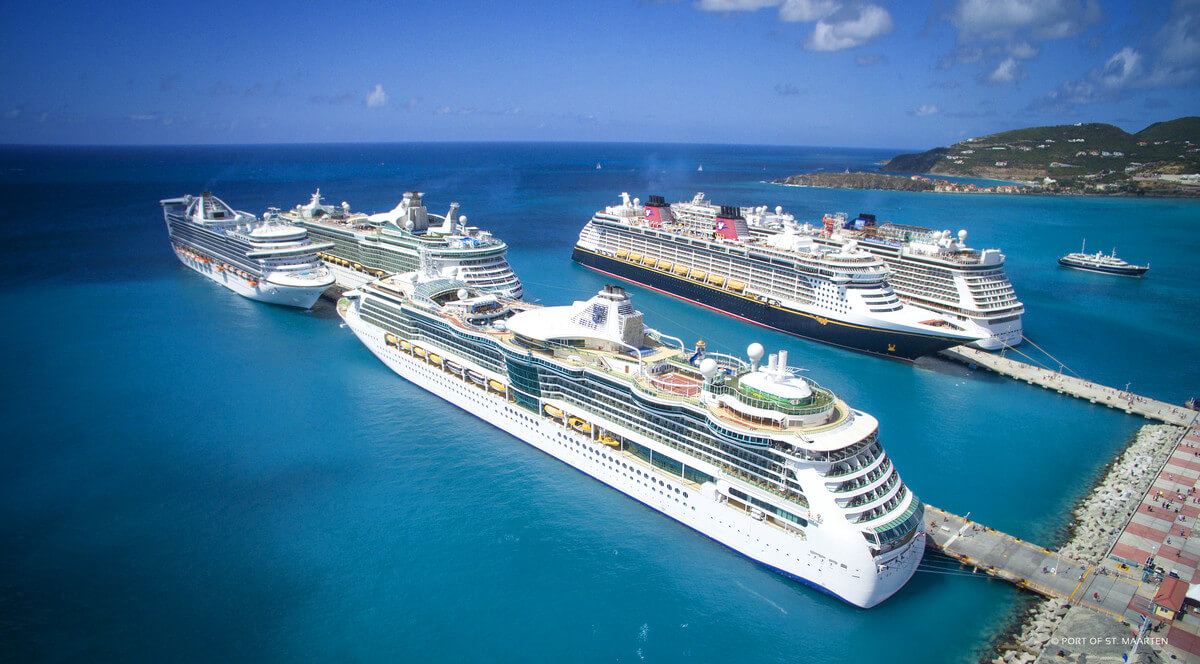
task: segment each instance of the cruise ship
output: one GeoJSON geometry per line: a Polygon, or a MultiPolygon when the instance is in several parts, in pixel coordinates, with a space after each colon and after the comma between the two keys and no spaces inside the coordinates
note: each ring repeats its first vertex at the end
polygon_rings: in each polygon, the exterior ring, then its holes
{"type": "Polygon", "coordinates": [[[818,244],[812,237],[788,230],[767,236],[753,235],[739,207],[711,205],[700,193],[692,202],[667,205],[661,196],[651,196],[645,205],[623,193],[621,203],[597,212],[582,230],[572,256],[577,262],[595,270],[669,294],[754,323],[818,341],[907,361],[953,346],[978,341],[981,336],[939,314],[901,302],[887,280],[889,270],[882,260],[850,241],[837,249],[818,244]]]}
{"type": "Polygon", "coordinates": [[[522,286],[507,260],[507,245],[486,231],[467,225],[467,217],[458,215],[459,204],[451,203],[447,214],[443,216],[429,213],[422,200],[423,193],[411,191],[404,194],[400,203],[391,211],[371,215],[351,212],[348,203],[342,202],[340,206],[324,205],[318,189],[307,203],[283,213],[273,209],[266,214],[307,229],[313,238],[333,244],[321,252],[321,257],[334,274],[339,287],[356,288],[370,280],[386,274],[430,268],[445,276],[460,279],[470,284],[507,297],[521,298],[522,286]]]}
{"type": "Polygon", "coordinates": [[[310,308],[324,291],[334,284],[334,276],[321,262],[317,253],[331,249],[332,245],[311,242],[305,229],[272,220],[260,220],[251,213],[235,210],[210,193],[204,192],[198,197],[190,195],[161,201],[172,248],[181,262],[199,273],[245,297],[269,303],[310,308]]]}
{"type": "Polygon", "coordinates": [[[845,213],[825,215],[819,227],[809,224],[797,225],[795,218],[778,207],[772,212],[764,206],[744,210],[752,232],[777,233],[789,227],[797,227],[799,233],[813,237],[818,244],[838,248],[853,240],[861,249],[882,259],[890,269],[889,281],[896,294],[902,301],[939,313],[963,328],[982,337],[971,345],[988,351],[1021,344],[1023,305],[1018,299],[1004,269],[1005,256],[997,249],[974,250],[966,246],[967,231],[961,229],[953,239],[948,231],[886,222],[877,224],[874,214],[861,214],[851,221],[845,213]]]}
{"type": "Polygon", "coordinates": [[[1078,270],[1132,277],[1141,277],[1150,269],[1149,265],[1142,266],[1131,264],[1115,256],[1115,248],[1110,255],[1105,255],[1101,252],[1090,254],[1086,253],[1086,241],[1084,241],[1081,251],[1068,254],[1059,258],[1058,262],[1062,266],[1078,270]]]}
{"type": "Polygon", "coordinates": [[[389,276],[344,293],[336,308],[352,332],[388,367],[411,382],[659,512],[776,571],[863,608],[876,605],[898,591],[914,573],[926,547],[922,502],[905,486],[879,441],[879,423],[788,365],[786,350],[763,360],[763,346],[751,344],[745,359],[707,351],[701,342],[687,349],[681,341],[647,327],[622,287],[608,286],[592,298],[565,306],[543,307],[487,293],[464,282],[409,273],[389,276]]]}

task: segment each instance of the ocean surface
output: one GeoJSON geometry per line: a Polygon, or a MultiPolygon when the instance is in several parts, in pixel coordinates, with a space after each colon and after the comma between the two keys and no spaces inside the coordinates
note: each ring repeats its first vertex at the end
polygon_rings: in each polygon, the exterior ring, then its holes
{"type": "MultiPolygon", "coordinates": [[[[702,191],[722,203],[781,206],[816,222],[825,211],[873,212],[883,219],[969,232],[970,246],[1003,248],[1011,280],[1027,308],[1025,334],[1063,365],[1086,377],[1177,403],[1200,392],[1196,267],[1200,259],[1200,201],[947,195],[792,188],[762,182],[797,172],[870,168],[889,151],[733,146],[548,144],[401,144],[166,148],[0,148],[0,265],[5,385],[0,417],[0,658],[9,661],[172,662],[252,661],[607,662],[970,662],[1021,597],[1004,583],[953,573],[931,560],[898,595],[874,610],[859,610],[771,572],[406,383],[376,360],[340,323],[329,300],[305,312],[248,301],[180,266],[169,249],[158,199],[210,190],[237,208],[256,212],[303,203],[318,186],[329,201],[368,211],[391,209],[406,189],[420,190],[435,213],[457,200],[470,221],[505,239],[529,299],[554,304],[590,297],[606,279],[570,262],[570,247],[589,214],[627,192],[682,200],[702,191]],[[1086,238],[1089,246],[1153,265],[1146,279],[1131,280],[1060,269],[1054,261],[1086,238]]],[[[948,366],[913,366],[807,342],[722,316],[643,289],[630,288],[649,325],[739,355],[751,341],[788,351],[792,362],[880,421],[884,444],[909,486],[925,501],[1041,544],[1058,541],[1070,507],[1144,421],[1033,387],[948,366]]]]}

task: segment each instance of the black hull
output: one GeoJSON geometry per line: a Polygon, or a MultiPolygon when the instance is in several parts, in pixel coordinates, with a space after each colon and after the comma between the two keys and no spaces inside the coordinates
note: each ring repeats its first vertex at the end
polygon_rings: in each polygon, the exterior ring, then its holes
{"type": "Polygon", "coordinates": [[[866,327],[780,307],[700,282],[658,270],[600,255],[576,246],[573,251],[572,259],[587,267],[752,323],[809,339],[845,348],[910,362],[921,356],[930,355],[965,342],[955,338],[909,333],[866,327]]]}
{"type": "Polygon", "coordinates": [[[1089,266],[1073,263],[1061,258],[1058,261],[1061,266],[1078,270],[1111,275],[1134,277],[1141,277],[1150,267],[1135,266],[1128,268],[1110,268],[1093,266],[1089,266]]]}

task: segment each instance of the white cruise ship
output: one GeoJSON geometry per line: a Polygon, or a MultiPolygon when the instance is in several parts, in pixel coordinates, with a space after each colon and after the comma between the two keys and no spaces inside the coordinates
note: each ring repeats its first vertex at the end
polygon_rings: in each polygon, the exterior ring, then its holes
{"type": "Polygon", "coordinates": [[[387,276],[344,294],[336,309],[356,336],[392,370],[417,385],[623,493],[770,568],[861,607],[872,607],[898,591],[913,574],[926,548],[922,504],[904,484],[878,441],[878,422],[788,366],[786,352],[771,356],[764,366],[762,345],[751,344],[746,360],[696,349],[647,327],[622,288],[608,285],[593,298],[566,306],[542,307],[485,293],[462,282],[409,274],[387,276]]]}
{"type": "Polygon", "coordinates": [[[386,274],[430,268],[445,276],[459,279],[484,290],[509,297],[521,298],[522,286],[507,260],[507,245],[486,231],[467,225],[467,217],[458,215],[459,204],[451,203],[447,214],[443,216],[429,213],[419,192],[406,192],[397,207],[390,211],[371,215],[352,212],[345,201],[339,206],[324,205],[319,189],[307,203],[281,214],[276,210],[268,211],[267,217],[277,216],[285,221],[307,229],[314,239],[331,243],[331,247],[322,251],[321,257],[334,274],[338,284],[344,288],[355,288],[370,280],[386,274]]]}
{"type": "Polygon", "coordinates": [[[317,256],[318,252],[330,249],[330,245],[313,243],[304,229],[275,221],[261,220],[247,212],[235,210],[206,191],[198,197],[189,195],[161,201],[173,251],[183,264],[245,297],[269,303],[309,308],[334,281],[334,277],[317,256]]]}
{"type": "Polygon", "coordinates": [[[621,203],[598,211],[583,228],[573,253],[574,260],[592,269],[654,289],[754,323],[818,341],[907,361],[953,346],[976,341],[982,336],[938,313],[902,302],[887,281],[889,269],[880,258],[850,242],[840,247],[828,247],[790,229],[767,236],[752,233],[740,208],[710,204],[701,194],[690,202],[667,205],[661,196],[651,196],[645,205],[623,193],[621,203]]]}
{"type": "Polygon", "coordinates": [[[852,241],[861,249],[881,258],[891,271],[888,279],[897,296],[903,301],[939,313],[982,338],[971,345],[988,351],[1021,344],[1023,305],[1018,299],[1004,269],[1005,257],[998,249],[975,250],[966,246],[967,231],[960,229],[955,240],[949,232],[887,222],[878,224],[873,214],[862,214],[851,221],[845,213],[825,215],[819,227],[808,224],[798,225],[794,217],[777,206],[773,213],[764,207],[746,209],[746,216],[752,232],[779,233],[792,226],[822,245],[838,248],[852,241]]]}

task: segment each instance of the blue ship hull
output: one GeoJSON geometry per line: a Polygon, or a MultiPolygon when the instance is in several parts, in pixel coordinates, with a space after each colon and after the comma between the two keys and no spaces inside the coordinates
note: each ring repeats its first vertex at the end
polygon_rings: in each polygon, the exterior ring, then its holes
{"type": "Polygon", "coordinates": [[[752,323],[801,337],[841,347],[910,362],[921,356],[930,355],[965,342],[956,338],[903,332],[869,327],[786,308],[680,276],[601,255],[575,246],[572,259],[589,268],[705,307],[752,323]]]}

